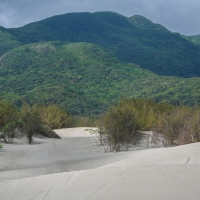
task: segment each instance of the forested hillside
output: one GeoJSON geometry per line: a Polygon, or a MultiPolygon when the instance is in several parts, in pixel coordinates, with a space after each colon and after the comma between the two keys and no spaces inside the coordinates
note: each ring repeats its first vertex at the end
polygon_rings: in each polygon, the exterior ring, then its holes
{"type": "Polygon", "coordinates": [[[20,107],[25,101],[32,105],[35,103],[48,105],[51,104],[56,104],[69,109],[73,114],[86,115],[103,113],[109,106],[117,103],[121,97],[134,97],[153,98],[157,101],[164,101],[179,105],[194,105],[200,101],[200,46],[190,41],[179,34],[171,32],[161,25],[155,24],[149,20],[141,16],[137,15],[129,18],[112,12],[100,12],[96,13],[71,13],[53,17],[18,28],[7,29],[0,26],[0,98],[10,101],[20,107]]]}
{"type": "Polygon", "coordinates": [[[194,43],[195,44],[200,45],[200,35],[190,36],[185,36],[183,35],[184,38],[194,43]]]}
{"type": "Polygon", "coordinates": [[[0,26],[0,55],[1,55],[7,51],[10,50],[14,48],[22,45],[22,43],[20,42],[4,28],[0,26]]]}
{"type": "Polygon", "coordinates": [[[24,44],[47,41],[81,42],[86,42],[96,44],[101,46],[112,52],[119,60],[125,63],[134,63],[139,65],[143,68],[148,69],[160,75],[165,75],[187,77],[200,76],[200,70],[199,66],[200,60],[200,47],[195,45],[177,34],[172,33],[162,26],[153,23],[149,20],[141,16],[135,16],[130,18],[111,12],[99,12],[95,13],[71,13],[52,17],[38,22],[32,23],[20,28],[10,29],[6,30],[19,41],[24,44]]]}
{"type": "Polygon", "coordinates": [[[103,112],[111,105],[116,104],[121,97],[139,97],[154,98],[160,101],[167,101],[176,104],[182,104],[193,105],[200,100],[200,78],[188,78],[190,79],[160,76],[132,64],[124,64],[119,61],[111,54],[106,50],[92,44],[86,43],[75,43],[65,44],[58,42],[45,42],[22,46],[9,51],[0,57],[0,84],[1,96],[6,99],[19,106],[25,101],[31,104],[37,103],[40,104],[56,104],[67,108],[75,114],[98,114],[103,112]]]}

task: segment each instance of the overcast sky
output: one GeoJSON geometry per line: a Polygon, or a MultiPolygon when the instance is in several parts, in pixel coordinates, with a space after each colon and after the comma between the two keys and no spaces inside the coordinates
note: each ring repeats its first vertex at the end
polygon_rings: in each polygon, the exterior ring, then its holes
{"type": "Polygon", "coordinates": [[[41,20],[51,16],[72,12],[84,12],[107,11],[114,11],[124,15],[128,17],[138,14],[146,17],[152,21],[163,25],[170,30],[174,32],[178,32],[182,34],[189,35],[195,35],[200,34],[200,0],[0,0],[0,26],[3,26],[7,28],[12,27],[17,27],[22,26],[28,23],[41,20]]]}

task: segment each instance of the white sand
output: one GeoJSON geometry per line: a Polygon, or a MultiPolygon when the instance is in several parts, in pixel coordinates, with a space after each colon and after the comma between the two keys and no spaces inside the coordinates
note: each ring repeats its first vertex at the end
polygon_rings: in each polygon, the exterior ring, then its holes
{"type": "Polygon", "coordinates": [[[171,148],[152,149],[137,151],[117,153],[103,153],[103,149],[95,145],[94,138],[84,131],[87,128],[77,128],[56,131],[65,139],[58,140],[52,139],[39,139],[35,140],[35,144],[30,146],[22,142],[11,145],[5,145],[4,149],[0,151],[0,199],[5,200],[27,200],[31,199],[40,200],[89,200],[93,199],[98,200],[157,200],[194,200],[200,199],[200,143],[171,148]],[[76,137],[71,136],[73,130],[76,137]]]}

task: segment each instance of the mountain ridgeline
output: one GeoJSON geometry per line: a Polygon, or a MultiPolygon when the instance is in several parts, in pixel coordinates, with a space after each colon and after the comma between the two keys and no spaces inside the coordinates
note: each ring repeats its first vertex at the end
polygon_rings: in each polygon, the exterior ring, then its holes
{"type": "Polygon", "coordinates": [[[138,15],[128,18],[119,14],[111,12],[99,12],[95,13],[72,13],[56,16],[37,22],[35,22],[19,28],[7,29],[8,34],[13,35],[11,36],[17,40],[10,43],[20,42],[18,43],[28,44],[37,42],[52,41],[75,42],[83,42],[92,43],[103,47],[111,52],[121,61],[125,63],[134,63],[143,68],[148,69],[160,75],[187,77],[200,76],[200,69],[199,65],[200,61],[200,47],[195,45],[177,34],[172,33],[162,26],[151,22],[150,20],[138,15]]]}
{"type": "Polygon", "coordinates": [[[0,26],[0,98],[9,101],[20,107],[23,102],[42,104],[56,104],[69,109],[72,113],[80,115],[92,115],[103,113],[108,107],[117,103],[121,97],[130,97],[153,98],[157,101],[166,101],[178,105],[194,105],[200,102],[200,46],[195,44],[186,37],[185,38],[179,34],[171,32],[161,25],[155,24],[149,20],[141,16],[137,15],[129,18],[113,12],[99,12],[95,13],[71,13],[53,17],[37,22],[32,23],[19,28],[15,28],[7,29],[0,26]]]}
{"type": "Polygon", "coordinates": [[[185,35],[181,36],[188,40],[194,43],[195,44],[200,45],[200,33],[199,35],[189,36],[183,36],[185,35]]]}

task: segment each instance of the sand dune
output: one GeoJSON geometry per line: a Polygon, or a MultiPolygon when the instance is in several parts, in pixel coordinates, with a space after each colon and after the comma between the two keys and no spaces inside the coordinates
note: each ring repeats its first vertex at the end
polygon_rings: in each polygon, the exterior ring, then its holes
{"type": "Polygon", "coordinates": [[[37,138],[34,145],[30,146],[18,141],[15,145],[6,145],[4,149],[0,151],[0,199],[9,200],[13,199],[26,200],[30,199],[45,200],[79,200],[101,199],[118,200],[126,199],[151,200],[168,200],[179,199],[184,200],[195,199],[200,199],[200,191],[199,187],[200,175],[200,143],[191,144],[172,148],[165,148],[141,150],[128,152],[116,153],[104,153],[102,147],[96,146],[94,137],[85,132],[85,127],[76,129],[56,130],[64,139],[59,140],[51,139],[37,138]],[[73,131],[75,135],[71,135],[73,131]]]}
{"type": "Polygon", "coordinates": [[[32,145],[27,144],[27,139],[23,138],[15,139],[13,144],[4,144],[4,148],[0,152],[0,182],[9,180],[18,179],[36,176],[40,175],[81,170],[86,169],[90,169],[94,168],[116,161],[120,160],[127,157],[130,153],[123,153],[119,154],[113,153],[105,153],[104,147],[97,145],[97,141],[95,135],[91,135],[88,130],[87,126],[82,128],[74,128],[55,130],[61,137],[63,139],[53,139],[41,137],[35,137],[32,145]]]}

